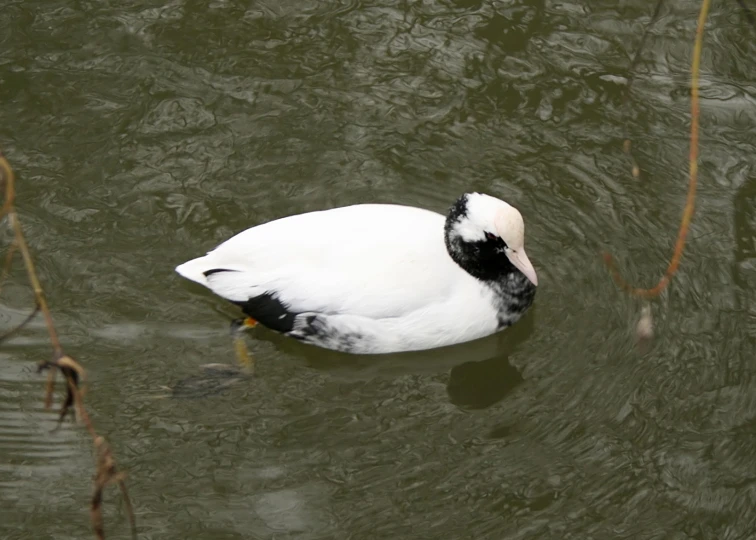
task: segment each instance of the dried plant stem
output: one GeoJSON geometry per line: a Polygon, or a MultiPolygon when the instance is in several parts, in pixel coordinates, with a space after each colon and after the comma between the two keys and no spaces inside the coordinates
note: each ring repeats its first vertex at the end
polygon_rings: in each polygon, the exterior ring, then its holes
{"type": "Polygon", "coordinates": [[[606,252],[604,259],[619,287],[634,296],[645,298],[655,298],[667,287],[679,266],[694,211],[697,182],[698,160],[699,118],[699,85],[700,63],[704,28],[710,6],[710,0],[702,0],[698,21],[691,70],[691,123],[689,161],[689,188],[674,251],[664,275],[653,288],[646,289],[633,287],[622,278],[610,254],[606,252]]]}
{"type": "Polygon", "coordinates": [[[136,523],[133,510],[124,481],[125,474],[117,470],[116,463],[110,448],[102,436],[98,435],[84,405],[83,399],[85,392],[86,372],[82,366],[71,357],[65,354],[59,340],[45,296],[36,272],[28,245],[23,234],[21,224],[14,207],[15,195],[15,179],[13,171],[6,159],[0,153],[0,186],[5,186],[5,199],[0,211],[0,218],[7,215],[14,237],[6,256],[5,268],[1,279],[6,278],[11,266],[12,258],[16,251],[21,253],[26,271],[35,296],[35,309],[23,323],[0,337],[0,343],[22,328],[39,312],[43,314],[53,350],[53,361],[40,363],[39,370],[49,369],[46,387],[45,402],[46,409],[51,406],[55,383],[55,373],[60,370],[66,381],[66,396],[59,413],[59,423],[73,410],[92,438],[96,456],[96,471],[90,508],[90,514],[96,538],[105,539],[102,512],[102,503],[105,487],[113,483],[117,483],[124,498],[127,513],[131,527],[132,537],[136,539],[136,523]]]}
{"type": "Polygon", "coordinates": [[[5,158],[0,155],[0,174],[5,184],[6,189],[3,213],[7,213],[10,225],[14,233],[14,245],[21,253],[38,307],[44,316],[48,332],[54,351],[58,355],[62,355],[62,350],[45,297],[40,283],[19,221],[14,207],[15,197],[15,178],[12,169],[5,158]]]}
{"type": "Polygon", "coordinates": [[[39,312],[39,306],[35,304],[35,309],[18,325],[0,336],[0,344],[10,338],[32,321],[39,312]]]}

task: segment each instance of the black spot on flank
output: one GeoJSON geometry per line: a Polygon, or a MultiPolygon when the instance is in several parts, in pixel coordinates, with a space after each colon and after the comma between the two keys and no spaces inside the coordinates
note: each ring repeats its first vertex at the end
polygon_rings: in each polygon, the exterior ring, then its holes
{"type": "Polygon", "coordinates": [[[319,323],[317,315],[313,314],[314,315],[307,315],[301,323],[297,331],[292,336],[301,340],[305,340],[314,336],[318,336],[323,330],[319,323]]]}
{"type": "Polygon", "coordinates": [[[218,268],[216,269],[211,269],[204,272],[203,273],[204,276],[207,277],[214,274],[224,272],[231,272],[235,270],[233,270],[218,268]]]}
{"type": "Polygon", "coordinates": [[[300,318],[297,330],[289,335],[304,342],[318,345],[333,350],[351,353],[368,350],[372,340],[362,333],[355,331],[347,331],[331,323],[327,315],[313,314],[300,318]]]}
{"type": "Polygon", "coordinates": [[[299,313],[290,310],[278,299],[274,293],[267,293],[251,298],[244,302],[235,302],[246,314],[265,326],[273,330],[284,333],[288,333],[293,329],[295,318],[299,313]]]}

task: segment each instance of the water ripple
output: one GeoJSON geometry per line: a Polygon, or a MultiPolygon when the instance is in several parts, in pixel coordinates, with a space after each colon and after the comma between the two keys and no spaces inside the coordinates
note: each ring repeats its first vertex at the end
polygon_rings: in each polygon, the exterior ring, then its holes
{"type": "MultiPolygon", "coordinates": [[[[628,66],[653,10],[647,2],[603,3],[456,0],[416,3],[382,0],[331,2],[141,2],[118,5],[63,1],[12,3],[0,16],[0,97],[6,105],[0,127],[3,149],[19,172],[18,197],[23,223],[66,346],[87,366],[93,390],[88,397],[93,416],[127,470],[144,538],[244,537],[349,538],[747,538],[754,527],[754,371],[751,359],[756,326],[756,191],[753,179],[754,47],[750,28],[734,7],[715,6],[707,26],[701,81],[701,159],[698,208],[679,275],[653,309],[658,340],[641,350],[632,337],[639,306],[616,290],[600,260],[601,251],[611,249],[631,281],[650,285],[659,277],[672,249],[687,185],[690,59],[698,5],[666,3],[634,71],[628,66]],[[524,321],[500,336],[443,351],[382,359],[346,357],[318,351],[260,330],[254,339],[259,375],[203,399],[159,399],[167,387],[196,375],[201,364],[232,360],[227,325],[234,309],[182,283],[172,268],[250,225],[294,213],[365,201],[409,203],[441,211],[465,190],[483,190],[515,202],[527,219],[528,249],[542,280],[535,307],[524,321]],[[635,179],[621,143],[629,136],[642,173],[635,179]]],[[[5,348],[0,363],[0,498],[21,513],[0,512],[4,537],[90,537],[84,516],[91,459],[87,437],[70,425],[50,435],[54,420],[38,404],[41,381],[29,366],[49,353],[43,325],[35,322],[5,348]]],[[[18,267],[5,287],[0,321],[8,328],[24,317],[23,275],[18,267]]]]}

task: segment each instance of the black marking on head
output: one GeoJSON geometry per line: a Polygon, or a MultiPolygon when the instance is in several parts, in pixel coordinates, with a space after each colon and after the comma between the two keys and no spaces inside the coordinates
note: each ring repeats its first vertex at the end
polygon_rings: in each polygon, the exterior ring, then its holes
{"type": "Polygon", "coordinates": [[[508,249],[508,246],[505,241],[501,237],[496,234],[489,232],[485,232],[486,241],[494,244],[492,245],[497,245],[503,249],[508,249]]]}
{"type": "Polygon", "coordinates": [[[467,272],[479,279],[485,281],[499,281],[514,273],[520,273],[509,260],[506,255],[507,245],[499,235],[483,230],[483,239],[472,241],[463,240],[455,226],[467,218],[469,195],[465,193],[453,204],[448,213],[445,224],[445,239],[447,250],[454,261],[467,272]]]}
{"type": "Polygon", "coordinates": [[[217,269],[211,269],[203,272],[203,276],[207,277],[214,274],[224,272],[233,272],[234,270],[225,269],[219,268],[215,268],[217,269]]]}
{"type": "Polygon", "coordinates": [[[513,265],[507,256],[507,245],[501,237],[489,232],[484,232],[484,239],[466,242],[458,233],[455,226],[467,216],[468,195],[464,194],[452,205],[447,216],[445,226],[445,239],[447,250],[454,261],[464,270],[474,277],[486,283],[495,293],[495,306],[500,328],[510,325],[519,320],[532,303],[537,289],[524,274],[513,265]]]}
{"type": "Polygon", "coordinates": [[[447,213],[446,227],[447,232],[450,227],[459,222],[467,216],[468,207],[467,207],[469,195],[464,193],[450,208],[447,213]]]}
{"type": "Polygon", "coordinates": [[[510,261],[506,254],[507,244],[498,236],[492,239],[487,238],[482,240],[466,241],[450,226],[447,219],[447,224],[445,238],[447,250],[454,261],[467,272],[478,279],[485,281],[498,281],[513,273],[521,273],[510,261]]]}
{"type": "Polygon", "coordinates": [[[235,302],[246,314],[265,326],[273,330],[283,333],[288,333],[293,329],[295,318],[299,313],[292,311],[278,299],[275,293],[265,293],[265,294],[253,297],[243,302],[235,302]]]}

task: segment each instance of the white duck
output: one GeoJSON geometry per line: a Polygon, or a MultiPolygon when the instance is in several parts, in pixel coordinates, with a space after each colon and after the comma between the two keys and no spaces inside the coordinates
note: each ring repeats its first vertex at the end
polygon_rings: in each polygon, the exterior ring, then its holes
{"type": "Polygon", "coordinates": [[[311,344],[340,351],[367,354],[428,349],[482,338],[517,322],[533,302],[538,278],[524,250],[524,223],[519,211],[505,202],[485,194],[469,193],[457,199],[446,216],[420,208],[385,204],[363,204],[290,216],[253,227],[227,240],[208,254],[179,265],[175,271],[241,307],[247,317],[245,327],[260,323],[269,328],[311,344]]]}

